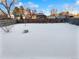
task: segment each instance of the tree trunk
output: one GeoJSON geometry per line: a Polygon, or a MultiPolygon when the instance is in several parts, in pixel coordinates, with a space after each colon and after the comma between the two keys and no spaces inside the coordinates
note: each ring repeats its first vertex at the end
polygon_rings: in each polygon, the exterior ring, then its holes
{"type": "Polygon", "coordinates": [[[11,9],[7,9],[9,19],[10,17],[11,19],[10,10],[11,9]]]}

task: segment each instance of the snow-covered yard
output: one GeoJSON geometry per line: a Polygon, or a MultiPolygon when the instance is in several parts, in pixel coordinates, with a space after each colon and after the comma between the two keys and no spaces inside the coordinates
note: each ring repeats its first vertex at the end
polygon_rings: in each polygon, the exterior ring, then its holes
{"type": "Polygon", "coordinates": [[[27,24],[25,28],[24,24],[18,24],[14,25],[10,32],[8,33],[4,32],[0,27],[0,55],[1,59],[79,59],[79,26],[73,25],[66,23],[55,23],[57,24],[53,23],[55,24],[27,24]],[[28,33],[24,33],[22,32],[26,29],[30,30],[29,31],[28,33]]]}

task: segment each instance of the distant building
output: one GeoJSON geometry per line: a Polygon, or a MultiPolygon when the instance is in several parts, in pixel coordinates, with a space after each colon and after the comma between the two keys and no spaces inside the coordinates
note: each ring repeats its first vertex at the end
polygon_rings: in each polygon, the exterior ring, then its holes
{"type": "Polygon", "coordinates": [[[51,16],[57,16],[57,9],[52,9],[51,12],[51,16]]]}

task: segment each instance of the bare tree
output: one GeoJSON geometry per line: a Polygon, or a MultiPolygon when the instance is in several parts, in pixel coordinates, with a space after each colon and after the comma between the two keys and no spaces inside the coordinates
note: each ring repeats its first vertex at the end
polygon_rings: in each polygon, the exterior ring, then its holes
{"type": "Polygon", "coordinates": [[[8,0],[0,0],[0,4],[4,6],[7,11],[7,14],[10,18],[11,16],[10,17],[11,6],[18,0],[11,0],[11,2],[8,2],[8,0]]]}

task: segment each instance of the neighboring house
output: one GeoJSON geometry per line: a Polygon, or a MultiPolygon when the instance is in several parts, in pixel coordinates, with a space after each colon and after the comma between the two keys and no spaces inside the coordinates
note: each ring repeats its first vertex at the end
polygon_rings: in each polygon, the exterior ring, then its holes
{"type": "Polygon", "coordinates": [[[24,14],[26,19],[30,19],[31,17],[31,11],[27,9],[25,11],[24,9],[24,14]]]}
{"type": "Polygon", "coordinates": [[[0,8],[0,19],[4,19],[7,18],[7,14],[2,10],[0,8]]]}
{"type": "Polygon", "coordinates": [[[79,14],[75,15],[74,14],[74,18],[79,18],[79,14]]]}
{"type": "Polygon", "coordinates": [[[12,12],[11,11],[10,15],[12,19],[16,19],[15,18],[12,12]]]}
{"type": "Polygon", "coordinates": [[[75,16],[71,13],[67,11],[68,12],[63,12],[59,13],[59,16],[71,17],[75,16]]]}
{"type": "Polygon", "coordinates": [[[38,13],[37,15],[37,19],[42,19],[40,20],[45,19],[48,17],[42,13],[38,13]]]}
{"type": "Polygon", "coordinates": [[[51,19],[56,19],[56,17],[54,16],[49,16],[46,18],[51,19]]]}
{"type": "Polygon", "coordinates": [[[32,19],[37,19],[37,15],[33,14],[32,17],[32,19]]]}

